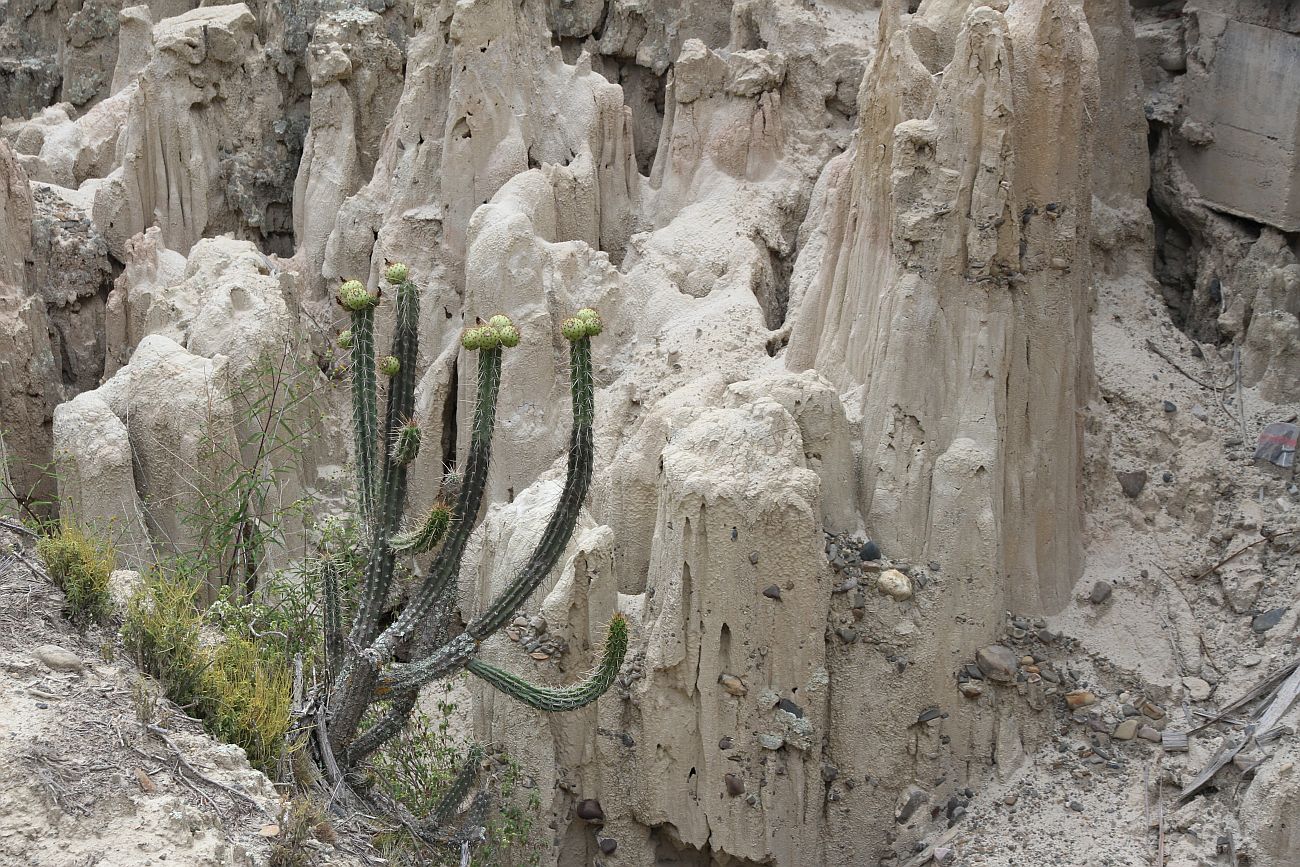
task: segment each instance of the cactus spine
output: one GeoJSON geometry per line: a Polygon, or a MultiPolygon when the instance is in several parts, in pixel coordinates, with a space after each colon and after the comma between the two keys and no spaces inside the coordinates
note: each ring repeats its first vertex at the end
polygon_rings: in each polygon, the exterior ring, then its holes
{"type": "MultiPolygon", "coordinates": [[[[449,621],[436,613],[449,611],[454,580],[483,504],[504,352],[520,344],[521,332],[504,314],[464,330],[462,348],[477,355],[475,410],[466,457],[450,506],[438,502],[418,525],[401,530],[408,471],[420,449],[421,430],[411,422],[418,348],[419,293],[406,266],[391,264],[384,277],[396,290],[396,320],[391,353],[376,362],[373,315],[380,298],[355,280],[340,286],[338,301],[351,315],[351,326],[339,345],[351,348],[353,415],[360,507],[367,544],[351,628],[345,639],[342,628],[341,559],[324,563],[325,641],[329,688],[319,690],[300,715],[303,731],[311,733],[316,777],[306,784],[337,793],[340,786],[361,802],[368,803],[357,787],[359,764],[405,726],[422,685],[464,668],[504,693],[543,711],[562,712],[589,705],[608,689],[626,656],[628,625],[621,615],[614,616],[598,666],[585,680],[566,688],[540,687],[475,657],[481,641],[507,624],[557,564],[572,535],[592,477],[594,398],[590,339],[604,327],[598,314],[587,307],[562,323],[561,332],[569,340],[573,418],[564,490],[531,557],[499,596],[458,635],[450,635],[449,621]],[[421,582],[391,624],[380,628],[393,581],[397,555],[434,554],[421,582]],[[377,372],[389,376],[383,424],[379,425],[377,372]],[[387,707],[362,731],[363,720],[381,702],[387,707]],[[403,646],[410,650],[411,663],[396,663],[393,658],[403,646]]],[[[446,798],[416,830],[427,839],[447,839],[444,829],[473,786],[480,759],[476,753],[461,771],[446,798]]],[[[469,812],[485,808],[484,792],[478,793],[469,812]]]]}

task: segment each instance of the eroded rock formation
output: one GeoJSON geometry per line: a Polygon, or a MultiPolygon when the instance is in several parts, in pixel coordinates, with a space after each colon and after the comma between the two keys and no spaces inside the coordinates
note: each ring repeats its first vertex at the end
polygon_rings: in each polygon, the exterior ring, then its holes
{"type": "MultiPolygon", "coordinates": [[[[307,421],[322,434],[340,423],[333,286],[404,261],[423,290],[416,417],[429,435],[412,473],[411,507],[426,506],[464,450],[473,365],[456,338],[476,318],[507,310],[524,336],[505,364],[486,516],[460,579],[460,613],[469,618],[527,554],[555,498],[568,415],[560,321],[580,305],[598,306],[608,327],[596,345],[598,466],[586,512],[561,568],[483,656],[542,682],[565,683],[592,663],[605,621],[619,609],[633,622],[633,647],[617,687],[594,708],[545,718],[476,690],[467,735],[506,746],[540,792],[543,864],[634,864],[899,864],[1003,782],[1041,772],[1024,760],[1073,725],[1091,732],[1084,748],[1128,768],[1109,739],[1144,741],[1095,710],[1114,693],[1169,704],[1222,682],[1242,647],[1200,624],[1287,608],[1295,599],[1265,578],[1289,553],[1211,589],[1181,585],[1164,549],[1220,554],[1240,528],[1290,526],[1287,480],[1261,474],[1252,484],[1277,495],[1243,505],[1211,445],[1245,446],[1247,414],[1222,385],[1237,375],[1260,424],[1300,393],[1300,297],[1294,123],[1300,21],[1287,4],[1078,0],[661,3],[474,0],[192,6],[178,3],[32,6],[0,24],[0,42],[32,53],[0,86],[0,229],[0,422],[16,488],[53,484],[34,468],[57,457],[62,508],[110,529],[131,561],[193,542],[196,485],[252,461],[241,397],[290,365],[320,398],[307,421]],[[886,559],[856,551],[865,534],[886,559]]],[[[1225,818],[1260,864],[1295,849],[1281,819],[1295,803],[1294,781],[1273,764],[1244,791],[1250,818],[1225,818]]],[[[335,486],[346,458],[323,436],[288,473],[289,494],[335,486]]],[[[1025,863],[993,844],[993,863],[1025,863]]],[[[1193,773],[1165,755],[1168,774],[1193,773]]]]}

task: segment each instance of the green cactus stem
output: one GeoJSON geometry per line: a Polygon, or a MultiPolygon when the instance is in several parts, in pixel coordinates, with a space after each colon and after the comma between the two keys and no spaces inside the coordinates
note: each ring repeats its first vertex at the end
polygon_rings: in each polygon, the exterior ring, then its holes
{"type": "Polygon", "coordinates": [[[341,664],[343,656],[343,635],[340,579],[343,565],[337,557],[328,557],[321,564],[321,572],[324,602],[324,619],[323,628],[327,670],[333,671],[341,664]]]}
{"type": "Polygon", "coordinates": [[[425,519],[420,525],[405,532],[391,536],[389,544],[395,551],[405,554],[419,554],[426,553],[436,548],[445,536],[452,520],[452,509],[444,503],[438,502],[433,505],[425,519]]]}
{"type": "Polygon", "coordinates": [[[424,823],[426,832],[437,832],[444,828],[456,815],[458,809],[473,787],[478,777],[483,756],[483,749],[475,744],[470,750],[465,761],[445,793],[431,812],[424,823]]]}
{"type": "MultiPolygon", "coordinates": [[[[374,362],[373,307],[367,304],[351,310],[352,326],[350,330],[353,348],[352,383],[354,441],[358,473],[359,501],[363,521],[370,522],[374,513],[376,476],[374,444],[377,436],[377,391],[374,362]]],[[[340,299],[344,295],[341,288],[340,299]]]]}
{"type": "Polygon", "coordinates": [[[401,531],[408,470],[420,450],[421,430],[411,423],[418,347],[418,294],[406,267],[394,264],[384,270],[384,281],[396,287],[396,320],[391,355],[377,361],[374,346],[374,311],[380,296],[354,280],[339,288],[339,301],[351,314],[350,338],[354,356],[352,392],[361,507],[367,543],[351,629],[345,639],[342,628],[344,560],[327,561],[323,575],[327,686],[322,686],[297,715],[303,742],[316,744],[295,753],[308,768],[296,774],[303,785],[350,808],[369,803],[428,840],[454,841],[476,829],[491,799],[486,792],[472,793],[481,755],[476,753],[458,773],[452,789],[423,823],[363,785],[362,762],[403,729],[417,703],[419,686],[464,667],[507,694],[542,710],[565,711],[588,705],[609,688],[627,653],[627,622],[616,614],[597,668],[580,683],[564,688],[539,687],[474,657],[483,639],[502,628],[555,568],[573,534],[593,473],[594,390],[590,340],[603,327],[598,314],[586,307],[560,327],[570,346],[573,422],[562,494],[531,557],[499,596],[459,634],[449,613],[451,593],[470,537],[483,506],[505,349],[519,345],[521,334],[509,317],[498,315],[464,330],[461,345],[477,355],[475,411],[462,472],[445,475],[442,497],[453,505],[436,504],[418,526],[401,531]],[[390,626],[380,629],[399,554],[416,555],[433,552],[422,581],[390,626]],[[378,416],[378,372],[389,375],[383,417],[378,416]],[[410,652],[413,663],[393,663],[399,647],[410,652]],[[461,824],[460,832],[446,832],[453,821],[461,824]],[[360,730],[368,711],[374,723],[360,730]]]}
{"type": "Polygon", "coordinates": [[[395,622],[374,642],[374,655],[381,663],[389,661],[398,644],[414,635],[416,628],[425,620],[458,572],[461,560],[481,508],[489,466],[496,405],[500,384],[502,354],[499,348],[479,350],[478,361],[477,396],[471,440],[454,512],[442,546],[429,568],[424,580],[395,622]]]}
{"type": "MultiPolygon", "coordinates": [[[[568,543],[591,480],[594,451],[592,428],[594,413],[594,390],[590,353],[590,340],[583,334],[572,341],[570,353],[573,417],[566,479],[560,498],[536,548],[521,571],[483,613],[470,624],[463,635],[423,659],[413,663],[392,665],[379,677],[377,694],[382,695],[418,687],[450,672],[470,658],[482,639],[504,626],[553,569],[568,543]]],[[[396,631],[406,616],[405,611],[389,631],[396,631]]]]}
{"type": "MultiPolygon", "coordinates": [[[[375,491],[376,503],[371,522],[371,543],[357,611],[350,639],[357,646],[366,647],[378,632],[379,620],[393,576],[394,554],[388,544],[389,537],[399,526],[405,499],[407,463],[395,459],[392,451],[383,449],[382,485],[375,491]]],[[[392,355],[399,360],[400,368],[390,382],[386,404],[384,440],[372,433],[358,446],[372,461],[380,442],[395,440],[398,428],[412,415],[414,401],[415,365],[418,348],[418,292],[413,282],[407,281],[397,288],[397,306],[392,355]]]]}
{"type": "Polygon", "coordinates": [[[606,644],[599,663],[594,671],[580,683],[564,688],[553,688],[534,685],[511,673],[474,657],[465,664],[468,670],[502,692],[534,708],[547,712],[567,712],[586,706],[600,697],[610,686],[622,666],[628,645],[628,626],[621,613],[616,613],[609,623],[606,644]]]}
{"type": "Polygon", "coordinates": [[[413,462],[418,455],[421,443],[421,429],[412,421],[399,427],[394,442],[392,452],[392,460],[398,464],[407,465],[413,462]]]}
{"type": "Polygon", "coordinates": [[[518,610],[556,565],[571,537],[590,483],[593,468],[594,448],[592,429],[594,414],[594,389],[590,352],[590,338],[584,335],[571,342],[571,384],[573,416],[566,480],[561,496],[536,548],[520,573],[505,589],[489,608],[468,626],[466,631],[479,641],[501,628],[513,618],[518,610]]]}

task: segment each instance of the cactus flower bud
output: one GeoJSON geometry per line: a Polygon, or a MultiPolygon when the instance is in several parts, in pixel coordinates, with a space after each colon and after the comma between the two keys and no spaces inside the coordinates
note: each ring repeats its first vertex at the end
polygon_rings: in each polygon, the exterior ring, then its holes
{"type": "Polygon", "coordinates": [[[339,288],[337,297],[340,304],[345,308],[352,311],[357,311],[373,304],[375,300],[363,284],[356,280],[350,280],[343,283],[339,288]]]}
{"type": "Polygon", "coordinates": [[[503,347],[512,348],[519,344],[521,337],[519,330],[514,325],[508,325],[497,329],[497,332],[500,343],[503,347]]]}
{"type": "Polygon", "coordinates": [[[587,335],[587,323],[583,320],[576,317],[564,319],[561,325],[561,332],[564,337],[571,342],[574,342],[581,339],[587,335]]]}
{"type": "Polygon", "coordinates": [[[469,351],[476,351],[482,347],[482,337],[484,329],[478,326],[473,326],[465,330],[462,335],[462,346],[469,351]]]}
{"type": "Polygon", "coordinates": [[[346,329],[340,333],[337,339],[337,345],[343,349],[351,349],[353,345],[353,334],[351,329],[346,329]]]}
{"type": "Polygon", "coordinates": [[[492,328],[500,329],[514,325],[513,324],[510,318],[501,314],[491,316],[488,323],[492,328]]]}
{"type": "Polygon", "coordinates": [[[388,282],[396,285],[406,282],[409,277],[409,269],[405,264],[399,263],[393,263],[387,267],[384,274],[385,278],[388,282]]]}
{"type": "Polygon", "coordinates": [[[480,348],[485,350],[496,349],[500,344],[500,336],[498,330],[491,326],[483,326],[479,328],[481,332],[480,343],[480,348]]]}
{"type": "Polygon", "coordinates": [[[587,336],[595,336],[601,333],[603,329],[603,321],[598,313],[593,308],[585,307],[578,311],[574,318],[583,323],[585,332],[587,336]]]}
{"type": "Polygon", "coordinates": [[[392,377],[397,375],[400,369],[400,363],[396,356],[383,356],[379,361],[378,367],[380,372],[386,376],[392,377]]]}

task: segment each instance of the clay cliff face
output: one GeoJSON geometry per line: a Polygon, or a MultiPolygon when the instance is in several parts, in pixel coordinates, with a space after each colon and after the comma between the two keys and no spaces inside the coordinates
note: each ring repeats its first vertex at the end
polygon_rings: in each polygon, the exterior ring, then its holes
{"type": "MultiPolygon", "coordinates": [[[[580,305],[598,306],[608,327],[597,344],[597,470],[583,522],[560,569],[483,655],[538,681],[567,682],[593,662],[607,618],[620,609],[633,623],[633,646],[617,686],[593,708],[546,718],[473,687],[469,736],[502,744],[524,765],[542,803],[544,864],[906,864],[926,839],[949,846],[965,812],[1067,752],[1061,733],[1087,729],[1099,757],[1119,729],[1079,696],[1137,695],[1173,704],[1189,694],[1184,677],[1217,678],[1257,633],[1233,634],[1217,596],[1175,579],[1163,551],[1214,553],[1244,525],[1290,526],[1289,478],[1260,473],[1256,506],[1232,499],[1248,486],[1208,447],[1224,417],[1242,448],[1247,411],[1226,394],[1239,381],[1259,425],[1300,394],[1300,281],[1295,117],[1300,19],[1281,4],[1032,0],[634,2],[421,0],[415,3],[12,7],[0,25],[0,115],[0,427],[15,489],[110,530],[129,562],[193,543],[196,485],[241,467],[253,423],[240,401],[288,365],[314,394],[311,448],[284,472],[285,495],[343,507],[347,413],[332,342],[341,320],[331,292],[346,277],[374,281],[390,260],[408,263],[422,290],[417,418],[431,435],[412,472],[411,506],[426,506],[465,447],[473,361],[457,338],[475,318],[508,311],[524,335],[504,368],[486,516],[460,578],[460,614],[469,619],[528,553],[556,496],[568,415],[560,321],[580,305]],[[1112,624],[1089,592],[1098,579],[1124,601],[1125,623],[1112,624]],[[602,826],[575,815],[582,799],[601,801],[602,826]],[[1175,634],[1173,654],[1132,636],[1175,634]]],[[[1295,847],[1278,824],[1297,790],[1276,768],[1250,788],[1251,821],[1230,820],[1264,864],[1295,847]]],[[[1235,615],[1293,599],[1258,574],[1223,591],[1235,615]]],[[[309,527],[294,523],[276,565],[292,559],[309,527]]],[[[1114,825],[1102,838],[1145,841],[1146,830],[1114,825]]]]}

